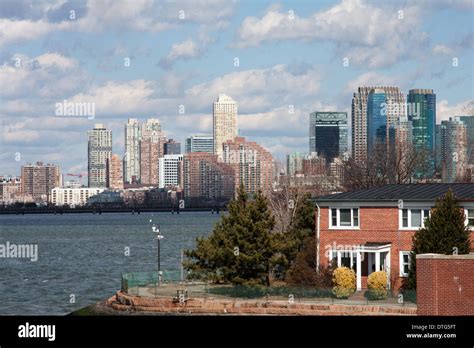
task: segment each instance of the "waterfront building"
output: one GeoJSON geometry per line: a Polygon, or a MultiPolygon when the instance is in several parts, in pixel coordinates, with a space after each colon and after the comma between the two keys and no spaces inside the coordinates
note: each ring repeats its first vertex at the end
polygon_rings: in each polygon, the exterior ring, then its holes
{"type": "Polygon", "coordinates": [[[88,187],[106,187],[108,180],[107,163],[111,160],[112,150],[112,131],[105,128],[103,124],[96,124],[94,128],[90,131],[88,131],[88,187]]]}
{"type": "Polygon", "coordinates": [[[21,177],[0,177],[0,204],[11,204],[15,202],[17,197],[21,192],[21,177]]]}
{"type": "Polygon", "coordinates": [[[189,152],[183,156],[183,189],[185,200],[197,200],[201,199],[208,200],[223,200],[228,201],[234,197],[235,187],[235,176],[234,169],[229,165],[218,161],[218,156],[207,152],[189,152]]]}
{"type": "Polygon", "coordinates": [[[123,174],[123,167],[122,160],[118,154],[112,154],[111,158],[107,162],[108,181],[106,186],[112,189],[124,189],[123,174]]]}
{"type": "Polygon", "coordinates": [[[159,188],[164,188],[182,185],[181,180],[182,176],[181,172],[183,156],[182,154],[177,154],[175,155],[165,155],[159,159],[159,188]]]}
{"type": "Polygon", "coordinates": [[[134,118],[130,118],[124,126],[124,144],[125,152],[123,161],[124,161],[123,169],[124,181],[127,183],[135,183],[139,180],[140,176],[140,145],[141,131],[140,126],[138,120],[134,118]]]}
{"type": "Polygon", "coordinates": [[[52,164],[43,164],[43,162],[38,162],[34,165],[30,164],[22,166],[21,171],[21,193],[22,195],[31,197],[35,202],[48,202],[51,191],[54,187],[57,187],[61,185],[59,166],[52,164]]]}
{"type": "Polygon", "coordinates": [[[216,102],[213,103],[213,130],[214,150],[214,154],[218,155],[218,159],[222,159],[223,153],[223,143],[229,140],[233,140],[238,134],[237,125],[237,103],[230,97],[224,94],[220,94],[216,102]]]}
{"type": "Polygon", "coordinates": [[[71,207],[82,206],[86,204],[89,198],[102,192],[107,188],[103,187],[92,187],[84,188],[86,187],[76,188],[66,188],[56,187],[51,190],[50,203],[56,206],[62,206],[67,205],[71,207]]]}
{"type": "Polygon", "coordinates": [[[223,146],[223,161],[228,164],[234,169],[235,177],[235,187],[238,188],[241,184],[249,195],[254,195],[259,190],[266,194],[272,191],[274,176],[274,163],[272,155],[264,148],[255,142],[248,141],[243,137],[235,137],[234,140],[227,140],[223,146]]]}

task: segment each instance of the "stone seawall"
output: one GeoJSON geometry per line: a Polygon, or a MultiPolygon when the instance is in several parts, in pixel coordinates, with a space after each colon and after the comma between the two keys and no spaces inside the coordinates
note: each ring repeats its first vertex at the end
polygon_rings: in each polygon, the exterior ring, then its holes
{"type": "Polygon", "coordinates": [[[117,311],[126,312],[162,314],[175,314],[224,315],[228,314],[241,315],[416,315],[417,310],[413,307],[409,307],[378,305],[362,305],[326,304],[306,302],[290,303],[286,301],[239,300],[232,300],[192,298],[182,303],[169,297],[153,298],[134,296],[119,291],[113,296],[108,299],[106,303],[109,307],[117,311]]]}

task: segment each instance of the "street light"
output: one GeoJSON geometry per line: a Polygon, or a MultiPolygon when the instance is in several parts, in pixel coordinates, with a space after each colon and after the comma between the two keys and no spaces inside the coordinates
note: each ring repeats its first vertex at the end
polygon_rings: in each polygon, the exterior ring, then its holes
{"type": "Polygon", "coordinates": [[[157,233],[157,255],[158,275],[158,282],[161,287],[161,285],[162,275],[160,261],[160,240],[164,238],[164,236],[160,234],[160,230],[159,226],[153,225],[152,227],[152,231],[156,233],[157,233]]]}

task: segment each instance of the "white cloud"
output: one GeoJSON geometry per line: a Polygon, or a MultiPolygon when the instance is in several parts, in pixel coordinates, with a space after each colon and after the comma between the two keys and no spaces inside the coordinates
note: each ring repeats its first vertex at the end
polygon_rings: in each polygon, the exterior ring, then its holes
{"type": "Polygon", "coordinates": [[[242,47],[257,46],[268,41],[291,40],[316,41],[329,41],[335,44],[338,54],[343,57],[348,57],[351,63],[360,64],[365,64],[372,68],[392,65],[406,56],[411,56],[418,53],[422,46],[426,44],[426,34],[419,32],[419,23],[420,12],[419,8],[414,6],[403,6],[403,19],[398,19],[398,9],[393,6],[383,7],[378,7],[363,0],[344,0],[328,9],[316,12],[309,16],[301,16],[296,12],[293,19],[288,12],[284,12],[274,7],[270,8],[261,18],[253,17],[246,17],[238,30],[238,38],[235,47],[242,47]]]}
{"type": "Polygon", "coordinates": [[[172,66],[177,60],[184,60],[198,57],[201,53],[201,51],[196,43],[191,39],[187,40],[179,43],[173,44],[170,51],[167,56],[160,60],[159,64],[164,68],[168,68],[172,66]]]}
{"type": "Polygon", "coordinates": [[[393,77],[388,76],[375,72],[368,72],[358,76],[358,77],[348,82],[345,87],[344,90],[345,93],[352,93],[356,92],[358,87],[367,86],[400,86],[400,80],[393,77]]]}
{"type": "Polygon", "coordinates": [[[436,108],[437,124],[444,120],[448,120],[451,117],[455,116],[472,115],[474,116],[474,100],[466,100],[457,104],[453,105],[449,105],[449,102],[444,99],[437,102],[436,108]]]}

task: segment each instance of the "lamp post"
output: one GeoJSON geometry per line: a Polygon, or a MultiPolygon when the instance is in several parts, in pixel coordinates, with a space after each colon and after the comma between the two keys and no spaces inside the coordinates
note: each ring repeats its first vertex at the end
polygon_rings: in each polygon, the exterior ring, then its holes
{"type": "Polygon", "coordinates": [[[152,231],[156,233],[157,233],[157,256],[158,276],[158,283],[160,287],[161,285],[162,275],[160,261],[160,242],[164,237],[164,236],[160,234],[160,230],[159,226],[153,225],[152,227],[152,231]]]}

